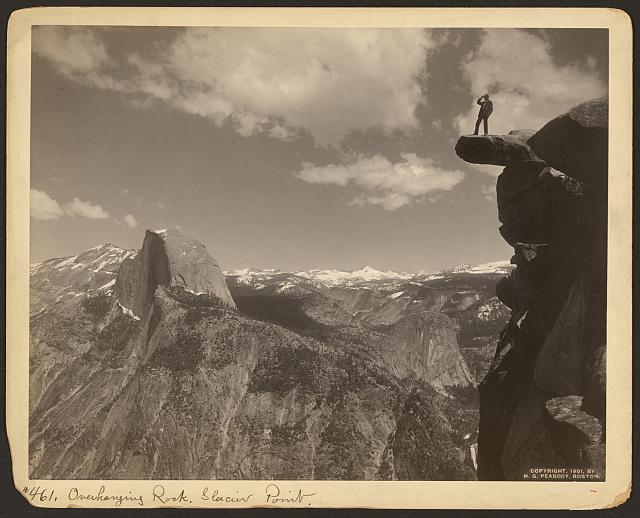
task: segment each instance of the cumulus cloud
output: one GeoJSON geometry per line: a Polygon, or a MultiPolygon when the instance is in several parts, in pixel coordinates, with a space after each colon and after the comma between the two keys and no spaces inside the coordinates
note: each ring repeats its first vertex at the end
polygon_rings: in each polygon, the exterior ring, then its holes
{"type": "Polygon", "coordinates": [[[415,153],[401,153],[402,161],[395,163],[390,162],[387,158],[379,154],[369,157],[361,157],[351,164],[318,166],[308,163],[303,164],[303,168],[295,173],[296,177],[308,183],[336,185],[343,187],[352,184],[365,190],[349,203],[354,206],[363,206],[367,204],[380,205],[385,209],[392,211],[417,201],[424,201],[427,194],[437,191],[449,191],[464,179],[464,172],[456,170],[451,171],[436,167],[431,159],[418,157],[415,153]]]}
{"type": "Polygon", "coordinates": [[[435,44],[428,31],[421,29],[245,28],[186,28],[165,48],[153,55],[130,54],[124,67],[114,74],[113,63],[105,46],[90,29],[49,28],[34,31],[34,51],[48,60],[68,77],[91,86],[137,95],[135,105],[144,106],[150,101],[164,102],[177,109],[211,119],[217,126],[230,123],[238,134],[247,136],[262,132],[281,140],[294,140],[306,129],[319,144],[337,143],[351,132],[376,128],[389,132],[397,130],[410,131],[419,127],[415,114],[416,106],[423,101],[421,79],[426,73],[427,54],[435,44]]]}
{"type": "Polygon", "coordinates": [[[56,220],[65,214],[58,202],[50,197],[46,192],[35,189],[30,189],[30,211],[31,217],[40,220],[56,220]]]}
{"type": "Polygon", "coordinates": [[[66,214],[72,217],[76,215],[90,219],[105,219],[109,217],[109,214],[100,206],[87,201],[83,201],[76,197],[64,206],[64,210],[66,214]]]}
{"type": "Polygon", "coordinates": [[[496,197],[496,186],[494,185],[482,185],[480,191],[480,192],[484,199],[485,199],[489,201],[495,201],[496,197]]]}
{"type": "Polygon", "coordinates": [[[138,224],[138,223],[135,217],[131,214],[128,214],[124,216],[124,222],[131,228],[137,228],[138,224]]]}
{"type": "Polygon", "coordinates": [[[76,197],[71,202],[61,205],[54,199],[45,192],[37,189],[30,189],[30,213],[33,218],[41,220],[56,220],[64,216],[72,217],[77,216],[84,217],[90,219],[106,219],[110,215],[100,206],[87,201],[83,201],[76,197]]]}
{"type": "Polygon", "coordinates": [[[111,60],[103,43],[89,30],[73,27],[40,26],[34,28],[32,41],[33,47],[33,52],[47,59],[62,73],[67,76],[79,79],[83,77],[89,77],[110,64],[111,60]]]}
{"type": "MultiPolygon", "coordinates": [[[[464,77],[469,81],[474,97],[470,102],[468,111],[456,118],[455,123],[461,133],[472,133],[479,108],[476,104],[476,98],[489,91],[495,109],[488,123],[491,134],[502,134],[514,129],[538,129],[551,119],[583,101],[606,94],[607,88],[593,69],[593,56],[583,64],[577,63],[562,66],[555,63],[551,53],[551,46],[538,36],[516,29],[493,29],[484,31],[478,48],[466,57],[462,65],[464,77]]],[[[492,174],[495,168],[484,170],[492,174]]]]}

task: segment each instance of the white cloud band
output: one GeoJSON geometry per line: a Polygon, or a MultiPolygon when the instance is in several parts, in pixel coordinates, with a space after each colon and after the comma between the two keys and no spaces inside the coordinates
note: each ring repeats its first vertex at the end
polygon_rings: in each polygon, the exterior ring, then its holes
{"type": "Polygon", "coordinates": [[[135,217],[131,214],[128,214],[124,216],[124,222],[131,228],[137,228],[138,224],[138,222],[135,217]]]}
{"type": "Polygon", "coordinates": [[[78,216],[90,219],[106,219],[110,216],[101,206],[87,201],[83,201],[76,197],[71,201],[61,206],[57,201],[49,196],[46,192],[35,189],[30,189],[30,214],[34,219],[43,220],[56,220],[64,216],[73,217],[78,216]]]}
{"type": "Polygon", "coordinates": [[[30,214],[34,219],[43,220],[55,220],[65,215],[64,212],[58,202],[49,196],[46,192],[35,189],[30,189],[30,214]]]}
{"type": "Polygon", "coordinates": [[[401,153],[402,161],[393,164],[385,157],[379,154],[369,157],[360,157],[356,162],[346,165],[337,165],[317,166],[307,163],[303,164],[303,168],[294,175],[300,179],[309,183],[345,186],[351,183],[365,190],[350,202],[351,205],[360,206],[367,204],[381,205],[384,209],[392,211],[417,201],[423,201],[427,194],[437,191],[449,191],[463,180],[464,172],[457,170],[445,170],[434,166],[430,159],[418,157],[415,153],[401,153]]]}

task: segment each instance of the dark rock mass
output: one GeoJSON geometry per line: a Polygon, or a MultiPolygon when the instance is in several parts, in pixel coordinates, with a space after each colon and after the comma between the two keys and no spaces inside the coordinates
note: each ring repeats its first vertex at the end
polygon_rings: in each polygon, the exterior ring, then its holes
{"type": "Polygon", "coordinates": [[[549,122],[527,141],[529,145],[537,155],[549,165],[579,180],[595,186],[605,186],[607,182],[608,140],[608,97],[588,101],[577,106],[549,122]]]}
{"type": "Polygon", "coordinates": [[[497,202],[501,236],[515,249],[512,262],[517,267],[495,287],[498,298],[511,309],[511,319],[502,333],[491,369],[480,384],[480,420],[478,444],[478,478],[488,480],[520,480],[532,467],[593,468],[604,477],[604,432],[606,372],[606,280],[608,106],[605,98],[586,102],[551,121],[535,134],[524,131],[502,136],[461,136],[456,147],[457,154],[466,161],[507,166],[497,180],[497,202]]]}

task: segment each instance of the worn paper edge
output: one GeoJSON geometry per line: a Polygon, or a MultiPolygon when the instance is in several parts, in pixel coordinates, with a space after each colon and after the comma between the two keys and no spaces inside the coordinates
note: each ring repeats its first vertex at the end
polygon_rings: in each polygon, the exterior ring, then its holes
{"type": "MultiPolygon", "coordinates": [[[[11,15],[8,28],[7,85],[7,361],[7,427],[16,489],[38,485],[63,494],[73,487],[96,491],[103,483],[112,492],[142,491],[149,495],[156,483],[177,494],[182,488],[194,494],[195,503],[187,507],[239,507],[233,504],[199,505],[197,499],[205,485],[229,492],[240,490],[263,494],[268,481],[177,481],[127,480],[91,481],[32,480],[28,479],[28,413],[29,173],[31,25],[228,26],[445,27],[508,28],[542,27],[547,28],[609,28],[609,212],[607,366],[607,466],[605,482],[528,482],[344,481],[277,481],[282,486],[316,493],[311,507],[406,508],[428,508],[591,509],[618,506],[628,498],[631,485],[631,316],[632,99],[631,20],[623,10],[602,8],[196,8],[65,8],[51,7],[20,10],[11,15]]],[[[63,497],[63,503],[28,501],[39,507],[72,507],[63,497]]],[[[96,504],[74,504],[73,507],[113,507],[113,502],[96,504]]]]}

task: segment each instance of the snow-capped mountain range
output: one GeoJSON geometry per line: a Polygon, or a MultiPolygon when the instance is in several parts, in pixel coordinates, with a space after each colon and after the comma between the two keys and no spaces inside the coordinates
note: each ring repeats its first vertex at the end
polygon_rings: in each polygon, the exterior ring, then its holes
{"type": "Polygon", "coordinates": [[[466,274],[471,275],[491,274],[498,275],[508,275],[513,267],[509,261],[496,261],[477,265],[462,264],[451,269],[434,272],[422,271],[415,273],[388,271],[382,271],[369,266],[356,270],[316,269],[306,271],[286,272],[276,269],[264,269],[248,268],[224,271],[225,277],[234,278],[235,283],[255,286],[277,278],[281,280],[288,278],[290,283],[292,276],[309,281],[313,284],[320,284],[328,287],[349,286],[355,286],[373,282],[385,284],[393,284],[400,282],[420,281],[437,279],[454,274],[462,275],[466,274]]]}
{"type": "MultiPolygon", "coordinates": [[[[288,272],[276,269],[266,269],[246,268],[223,271],[229,286],[243,286],[258,291],[266,289],[273,293],[295,295],[301,295],[323,289],[342,288],[368,288],[381,290],[386,293],[399,294],[406,283],[415,284],[454,277],[485,275],[508,275],[513,266],[508,261],[497,261],[478,265],[462,264],[452,269],[433,272],[422,271],[415,273],[384,271],[368,266],[355,270],[322,269],[288,272]]],[[[126,250],[110,244],[103,244],[74,256],[50,259],[43,262],[30,265],[31,281],[32,288],[48,288],[35,290],[32,296],[32,311],[67,299],[98,292],[112,293],[117,273],[122,260],[136,255],[137,250],[126,250]]]]}
{"type": "Polygon", "coordinates": [[[110,294],[113,290],[120,265],[125,259],[135,257],[138,251],[123,249],[107,242],[74,256],[59,258],[54,258],[30,265],[31,313],[37,313],[45,308],[72,302],[80,302],[84,296],[99,293],[110,294]]]}

